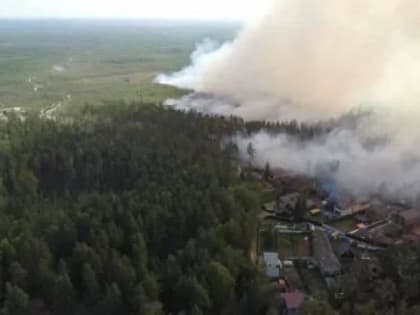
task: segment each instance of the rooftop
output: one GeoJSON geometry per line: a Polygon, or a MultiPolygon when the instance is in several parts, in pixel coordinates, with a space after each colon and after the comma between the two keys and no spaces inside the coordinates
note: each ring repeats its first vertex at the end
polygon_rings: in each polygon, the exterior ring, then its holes
{"type": "Polygon", "coordinates": [[[266,266],[265,272],[267,277],[271,278],[272,279],[276,279],[280,277],[280,269],[277,267],[270,266],[266,266]]]}
{"type": "Polygon", "coordinates": [[[296,204],[298,200],[301,195],[301,194],[297,192],[293,192],[279,197],[279,202],[281,205],[292,204],[296,204]]]}
{"type": "Polygon", "coordinates": [[[268,211],[274,211],[276,208],[276,202],[274,201],[270,201],[272,202],[268,202],[263,205],[264,209],[268,211]]]}
{"type": "Polygon", "coordinates": [[[266,275],[270,278],[278,278],[280,275],[280,270],[279,268],[280,262],[278,253],[274,252],[264,252],[263,255],[264,262],[266,267],[265,268],[266,275]]]}
{"type": "Polygon", "coordinates": [[[264,252],[263,254],[263,258],[266,265],[270,265],[277,266],[279,263],[279,257],[278,253],[274,252],[264,252]]]}
{"type": "Polygon", "coordinates": [[[406,210],[399,213],[398,215],[403,218],[403,219],[407,221],[416,220],[420,218],[420,210],[416,209],[408,209],[410,210],[406,210]]]}
{"type": "Polygon", "coordinates": [[[304,295],[302,292],[298,291],[296,291],[292,292],[284,293],[281,295],[288,310],[289,309],[297,309],[301,307],[304,301],[304,295]]]}
{"type": "Polygon", "coordinates": [[[332,247],[327,235],[322,231],[316,229],[313,233],[313,240],[314,256],[318,262],[321,273],[325,275],[333,275],[339,273],[341,269],[341,265],[338,259],[333,251],[332,247]]]}

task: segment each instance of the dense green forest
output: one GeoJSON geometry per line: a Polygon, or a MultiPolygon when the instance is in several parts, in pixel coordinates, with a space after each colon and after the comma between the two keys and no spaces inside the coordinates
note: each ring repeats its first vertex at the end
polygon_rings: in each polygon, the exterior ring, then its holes
{"type": "MultiPolygon", "coordinates": [[[[211,117],[192,112],[185,113],[155,105],[115,103],[101,107],[85,107],[70,116],[49,120],[36,117],[11,117],[0,125],[0,164],[2,177],[0,183],[0,315],[46,314],[51,315],[93,314],[174,315],[225,314],[262,315],[278,313],[278,298],[261,271],[251,261],[250,257],[258,228],[257,216],[261,208],[263,192],[259,183],[238,169],[238,150],[228,139],[238,132],[251,132],[261,128],[289,133],[304,139],[329,130],[321,126],[301,126],[294,123],[273,124],[254,122],[246,123],[237,118],[211,117]]],[[[305,314],[418,314],[420,293],[420,247],[407,246],[387,249],[372,261],[353,264],[328,294],[308,299],[304,306],[305,314]]]]}
{"type": "Polygon", "coordinates": [[[265,312],[268,296],[264,290],[265,281],[250,260],[249,255],[256,231],[256,216],[261,206],[258,184],[240,175],[234,161],[237,154],[235,146],[227,143],[224,138],[245,126],[241,120],[234,118],[206,117],[196,113],[183,113],[153,105],[127,105],[122,103],[100,107],[84,107],[77,116],[52,121],[33,117],[11,119],[2,125],[1,155],[0,254],[0,294],[3,314],[17,315],[26,314],[256,314],[265,312]]]}

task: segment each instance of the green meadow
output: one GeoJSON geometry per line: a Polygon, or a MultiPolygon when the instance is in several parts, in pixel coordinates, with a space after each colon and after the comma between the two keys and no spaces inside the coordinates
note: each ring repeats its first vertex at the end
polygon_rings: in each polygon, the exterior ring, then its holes
{"type": "Polygon", "coordinates": [[[86,20],[46,21],[2,20],[0,24],[0,108],[21,107],[27,110],[39,110],[60,103],[68,108],[86,104],[102,104],[106,101],[113,100],[159,102],[167,98],[181,95],[183,91],[153,83],[154,76],[161,72],[171,72],[179,69],[188,64],[190,55],[196,44],[205,38],[211,38],[221,42],[232,39],[239,28],[236,24],[218,23],[162,21],[92,21],[86,20]]]}

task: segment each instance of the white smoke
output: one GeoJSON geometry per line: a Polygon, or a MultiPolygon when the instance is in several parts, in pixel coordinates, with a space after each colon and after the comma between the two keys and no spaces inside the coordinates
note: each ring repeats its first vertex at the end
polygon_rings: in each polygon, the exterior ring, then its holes
{"type": "Polygon", "coordinates": [[[201,42],[197,44],[193,52],[190,57],[191,64],[185,68],[179,71],[169,75],[161,74],[156,77],[155,81],[161,84],[176,86],[180,88],[188,89],[194,86],[195,82],[201,78],[202,74],[201,69],[207,67],[207,57],[219,50],[223,49],[219,43],[209,38],[206,38],[201,42]]]}
{"type": "Polygon", "coordinates": [[[220,97],[204,93],[192,93],[177,99],[167,99],[164,103],[164,105],[173,107],[178,110],[188,111],[192,110],[200,112],[207,114],[224,115],[229,112],[234,112],[235,108],[239,106],[235,102],[224,97],[220,97]]]}
{"type": "Polygon", "coordinates": [[[417,125],[420,120],[420,4],[419,0],[277,0],[262,20],[245,28],[233,42],[222,45],[217,49],[205,49],[208,45],[198,47],[191,66],[173,75],[158,78],[159,82],[194,90],[201,93],[170,102],[179,109],[194,109],[204,112],[240,116],[246,119],[317,121],[339,116],[356,107],[372,108],[378,112],[373,120],[359,125],[356,131],[339,128],[320,141],[298,143],[287,135],[270,136],[264,133],[257,134],[250,138],[238,139],[239,144],[252,141],[257,151],[257,162],[262,165],[267,160],[273,165],[315,175],[316,166],[328,161],[340,160],[340,168],[334,175],[341,186],[359,195],[373,193],[381,189],[412,197],[420,193],[420,152],[416,145],[419,141],[417,125]],[[363,145],[365,139],[379,134],[387,136],[387,145],[371,150],[363,145]],[[207,95],[218,95],[213,102],[207,95]]]}
{"type": "Polygon", "coordinates": [[[394,141],[388,142],[384,140],[375,144],[369,143],[369,138],[353,130],[338,129],[316,140],[304,142],[286,134],[271,134],[265,130],[248,137],[238,135],[235,140],[243,156],[246,157],[248,144],[252,143],[256,151],[254,163],[262,169],[267,161],[272,166],[281,167],[299,173],[315,177],[330,177],[334,179],[339,189],[349,195],[356,197],[365,198],[380,194],[389,198],[402,198],[413,202],[419,197],[420,187],[420,158],[417,152],[413,153],[412,147],[401,145],[394,141]]]}

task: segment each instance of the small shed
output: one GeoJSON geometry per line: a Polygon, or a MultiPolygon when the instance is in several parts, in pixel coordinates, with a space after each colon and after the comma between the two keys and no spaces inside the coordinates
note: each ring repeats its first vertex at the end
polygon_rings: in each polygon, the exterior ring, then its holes
{"type": "Polygon", "coordinates": [[[281,294],[281,296],[283,304],[283,310],[282,314],[287,315],[292,315],[299,314],[301,308],[302,308],[304,301],[305,296],[302,292],[298,291],[293,291],[295,292],[290,292],[281,294]]]}
{"type": "Polygon", "coordinates": [[[317,208],[313,208],[315,209],[310,210],[310,215],[313,216],[319,215],[321,213],[321,209],[317,208]]]}
{"type": "Polygon", "coordinates": [[[265,272],[267,276],[271,279],[278,279],[280,276],[280,268],[281,264],[278,253],[274,252],[264,252],[263,254],[263,258],[265,266],[265,272]]]}
{"type": "Polygon", "coordinates": [[[264,203],[263,208],[265,211],[270,212],[274,212],[276,209],[276,203],[277,202],[274,201],[270,202],[264,203]]]}

